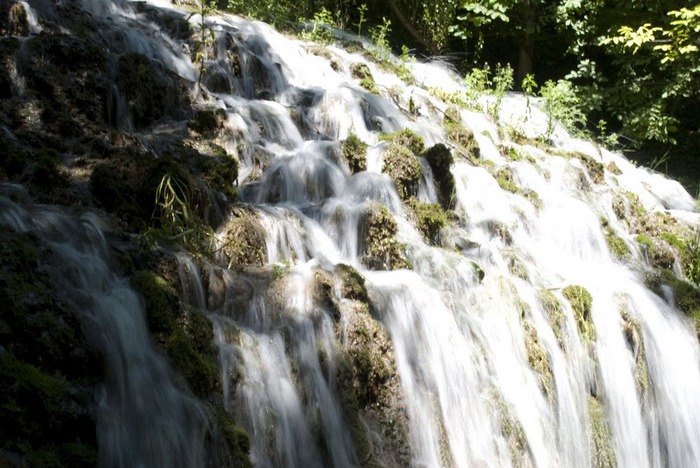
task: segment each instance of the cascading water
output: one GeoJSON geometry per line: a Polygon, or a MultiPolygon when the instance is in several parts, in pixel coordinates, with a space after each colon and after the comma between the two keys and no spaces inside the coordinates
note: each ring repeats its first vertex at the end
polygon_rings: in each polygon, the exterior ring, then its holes
{"type": "MultiPolygon", "coordinates": [[[[147,467],[156,466],[190,467],[203,465],[205,460],[204,441],[209,421],[198,401],[185,390],[176,386],[173,373],[164,359],[152,346],[145,321],[143,305],[125,278],[120,277],[111,270],[106,239],[100,219],[89,215],[77,218],[52,207],[14,203],[4,192],[0,198],[0,224],[20,233],[27,232],[39,236],[55,256],[47,267],[61,297],[79,311],[82,324],[89,341],[104,356],[106,373],[105,378],[95,397],[100,466],[147,467]]],[[[6,192],[13,188],[0,186],[6,192]]]]}
{"type": "MultiPolygon", "coordinates": [[[[255,466],[539,466],[700,467],[700,353],[697,337],[669,297],[665,301],[645,285],[644,272],[650,265],[622,217],[634,203],[697,227],[692,199],[678,184],[629,163],[622,156],[572,138],[557,126],[549,147],[512,141],[498,129],[513,127],[531,142],[546,131],[547,117],[521,96],[508,96],[501,105],[500,121],[479,112],[459,110],[459,117],[481,148],[480,164],[463,156],[444,128],[449,105],[429,89],[459,94],[463,86],[447,68],[437,63],[408,64],[415,84],[407,84],[362,56],[334,46],[319,47],[281,35],[266,25],[231,16],[210,16],[204,21],[216,36],[201,82],[211,105],[226,112],[222,144],[240,160],[240,199],[264,236],[265,267],[234,271],[224,255],[196,262],[186,254],[178,255],[182,295],[191,306],[206,311],[212,322],[220,361],[224,405],[251,434],[251,460],[255,466]],[[440,232],[441,248],[425,240],[391,178],[382,173],[392,149],[379,135],[408,128],[423,138],[427,148],[443,142],[458,156],[450,169],[455,185],[450,224],[440,232]],[[379,206],[387,209],[383,229],[395,220],[396,238],[384,238],[386,250],[401,244],[409,270],[371,271],[388,267],[386,258],[370,261],[370,218],[379,206]],[[351,174],[338,146],[352,134],[368,145],[366,170],[351,174]],[[362,88],[350,69],[361,62],[373,75],[379,95],[362,88]],[[358,270],[368,291],[365,295],[347,290],[358,270]],[[628,251],[623,260],[608,248],[611,235],[628,251]]],[[[206,420],[195,400],[175,387],[164,360],[151,351],[138,299],[106,265],[102,233],[91,219],[78,222],[47,208],[24,208],[5,200],[0,218],[17,230],[37,230],[62,261],[66,287],[75,292],[110,370],[99,409],[100,459],[105,466],[202,466],[206,420]],[[139,424],[140,417],[152,420],[148,428],[139,424]]],[[[91,11],[114,18],[102,34],[115,38],[117,51],[142,53],[193,84],[197,74],[181,42],[126,2],[96,2],[91,11]]],[[[422,174],[415,193],[420,203],[438,203],[437,177],[425,158],[420,159],[422,174]]],[[[150,7],[186,18],[166,2],[150,1],[150,7]]],[[[36,12],[50,16],[48,5],[36,1],[36,12]]],[[[231,242],[223,229],[216,234],[221,246],[231,242]]]]}

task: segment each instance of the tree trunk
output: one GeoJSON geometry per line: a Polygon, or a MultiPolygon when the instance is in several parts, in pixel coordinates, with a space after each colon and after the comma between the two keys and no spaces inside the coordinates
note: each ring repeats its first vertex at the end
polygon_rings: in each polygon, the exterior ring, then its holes
{"type": "Polygon", "coordinates": [[[439,54],[439,51],[434,44],[423,36],[413,25],[409,19],[405,17],[395,0],[388,0],[388,4],[392,12],[402,26],[415,40],[421,44],[433,55],[439,54]]]}
{"type": "Polygon", "coordinates": [[[526,1],[525,4],[526,11],[524,17],[523,32],[523,36],[519,46],[519,58],[517,70],[517,80],[516,85],[520,85],[527,74],[532,74],[534,58],[534,46],[537,21],[536,7],[533,1],[526,1]]]}

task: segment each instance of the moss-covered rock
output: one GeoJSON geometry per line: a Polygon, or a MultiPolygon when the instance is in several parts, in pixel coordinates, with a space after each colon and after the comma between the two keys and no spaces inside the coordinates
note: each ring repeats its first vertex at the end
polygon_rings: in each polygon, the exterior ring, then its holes
{"type": "Polygon", "coordinates": [[[408,128],[392,133],[384,133],[379,136],[380,141],[387,141],[396,145],[407,148],[415,157],[419,155],[425,150],[425,144],[423,138],[408,128]]]}
{"type": "Polygon", "coordinates": [[[238,179],[238,162],[236,158],[228,153],[221,147],[213,145],[213,155],[204,155],[200,158],[198,158],[201,177],[205,184],[210,188],[226,195],[229,202],[235,202],[238,195],[235,185],[238,179]]]}
{"type": "Polygon", "coordinates": [[[408,147],[392,143],[387,148],[384,155],[384,159],[382,171],[390,176],[394,183],[401,199],[407,201],[413,196],[417,196],[421,173],[421,169],[420,164],[415,154],[410,151],[408,147]]]}
{"type": "Polygon", "coordinates": [[[11,36],[29,36],[29,26],[27,13],[23,4],[19,3],[13,3],[9,10],[7,18],[7,34],[11,36]]]}
{"type": "Polygon", "coordinates": [[[144,55],[135,53],[126,53],[119,58],[117,66],[117,82],[121,91],[126,97],[129,112],[136,127],[144,127],[163,117],[176,114],[180,110],[180,106],[186,103],[183,96],[187,96],[184,84],[181,79],[168,70],[159,62],[150,59],[144,55]]]}
{"type": "Polygon", "coordinates": [[[351,173],[355,174],[366,170],[367,166],[367,149],[368,145],[361,140],[359,138],[355,133],[350,133],[346,140],[342,141],[341,146],[342,153],[347,163],[351,173]]]}
{"type": "Polygon", "coordinates": [[[428,242],[434,245],[439,244],[439,239],[440,231],[447,225],[447,216],[439,204],[431,204],[418,202],[416,198],[409,199],[409,205],[412,209],[416,219],[416,226],[421,234],[425,237],[428,242]]]}
{"type": "Polygon", "coordinates": [[[474,161],[480,158],[480,150],[472,131],[464,126],[462,122],[461,115],[455,107],[449,107],[445,112],[445,117],[443,123],[447,138],[456,148],[462,156],[469,160],[474,161]]]}
{"type": "Polygon", "coordinates": [[[561,290],[564,296],[570,304],[573,311],[578,330],[590,352],[592,352],[596,339],[596,330],[591,316],[592,304],[592,297],[588,291],[583,287],[579,285],[570,285],[561,290]]]}
{"type": "Polygon", "coordinates": [[[370,71],[368,66],[364,63],[356,62],[351,65],[350,69],[352,77],[356,79],[360,80],[360,86],[366,90],[374,94],[380,94],[376,86],[373,76],[370,71]]]}
{"type": "Polygon", "coordinates": [[[670,287],[673,294],[673,299],[677,308],[693,321],[699,338],[700,338],[700,288],[690,282],[677,278],[671,270],[662,270],[649,274],[646,278],[646,285],[662,298],[666,298],[662,286],[666,286],[670,287]]]}
{"type": "Polygon", "coordinates": [[[370,316],[368,304],[354,301],[341,304],[343,320],[336,325],[336,332],[341,358],[337,369],[336,386],[341,407],[347,420],[363,467],[398,466],[410,465],[410,448],[408,444],[408,422],[391,341],[384,327],[370,316]]]}
{"type": "Polygon", "coordinates": [[[335,268],[335,273],[338,277],[341,297],[369,304],[369,299],[367,290],[365,284],[365,279],[354,267],[344,264],[337,264],[335,268]]]}
{"type": "Polygon", "coordinates": [[[51,253],[43,247],[39,239],[30,234],[10,232],[0,226],[0,261],[3,266],[0,275],[0,352],[0,465],[19,463],[23,466],[94,466],[97,462],[97,446],[93,395],[96,385],[104,378],[100,356],[89,345],[79,321],[79,312],[60,299],[60,292],[54,291],[46,265],[50,263],[51,253]],[[7,456],[17,457],[13,463],[7,456]]]}
{"type": "Polygon", "coordinates": [[[404,245],[398,242],[396,238],[398,227],[393,217],[383,205],[375,204],[369,208],[364,221],[364,254],[362,258],[363,263],[369,268],[379,270],[392,270],[404,268],[411,268],[411,264],[407,259],[404,252],[404,245]]]}
{"type": "Polygon", "coordinates": [[[646,395],[649,387],[649,372],[646,357],[643,330],[641,325],[627,310],[623,309],[620,313],[622,321],[622,331],[628,346],[634,358],[635,364],[635,370],[634,375],[638,390],[643,399],[646,395]]]}
{"type": "Polygon", "coordinates": [[[249,454],[251,446],[250,435],[241,427],[236,424],[232,415],[222,409],[218,409],[216,413],[216,419],[226,443],[226,448],[225,453],[221,455],[221,459],[227,461],[226,466],[232,466],[238,468],[248,468],[252,467],[249,454]]]}
{"type": "Polygon", "coordinates": [[[498,389],[493,388],[491,391],[491,397],[489,400],[493,406],[493,410],[496,415],[498,424],[501,432],[506,442],[512,460],[515,466],[529,466],[533,463],[529,458],[528,451],[529,447],[524,429],[521,424],[513,414],[498,389]]]}
{"type": "Polygon", "coordinates": [[[540,303],[546,313],[545,316],[553,331],[561,348],[564,349],[565,337],[566,316],[565,316],[562,305],[558,298],[548,289],[539,289],[537,296],[540,303]]]}
{"type": "Polygon", "coordinates": [[[227,115],[225,110],[220,108],[195,109],[194,117],[188,122],[188,128],[203,136],[212,137],[224,127],[224,124],[227,119],[227,115]]]}
{"type": "Polygon", "coordinates": [[[584,153],[576,151],[554,151],[553,154],[568,159],[576,159],[580,160],[592,182],[598,184],[604,184],[605,166],[590,156],[584,153]]]}
{"type": "Polygon", "coordinates": [[[619,260],[625,260],[629,259],[631,255],[629,249],[624,241],[611,227],[609,221],[605,218],[601,218],[601,223],[605,236],[608,248],[615,258],[619,260]]]}
{"type": "Polygon", "coordinates": [[[231,217],[222,230],[222,253],[226,256],[229,268],[240,269],[253,265],[261,266],[267,262],[267,252],[265,231],[254,211],[241,208],[237,208],[233,212],[231,217]]]}
{"type": "Polygon", "coordinates": [[[612,434],[606,415],[604,406],[596,399],[589,396],[588,401],[588,414],[591,426],[591,438],[593,457],[592,466],[596,468],[613,468],[617,467],[617,460],[615,454],[613,443],[612,434]]]}
{"type": "Polygon", "coordinates": [[[213,331],[211,323],[204,313],[196,309],[188,309],[182,306],[175,290],[165,279],[150,271],[139,271],[132,278],[132,285],[144,298],[146,305],[147,322],[157,344],[185,379],[193,393],[201,398],[207,398],[220,387],[217,356],[213,344],[213,331]]]}
{"type": "Polygon", "coordinates": [[[511,167],[509,166],[504,166],[497,169],[493,174],[493,176],[498,184],[502,189],[511,193],[523,196],[527,199],[537,208],[541,207],[541,203],[538,193],[530,189],[525,189],[516,184],[515,180],[515,176],[511,167]]]}
{"type": "Polygon", "coordinates": [[[454,162],[454,158],[449,148],[442,144],[437,144],[425,151],[422,156],[427,160],[433,172],[435,186],[440,204],[446,211],[454,208],[456,193],[455,182],[454,177],[450,169],[454,162]]]}

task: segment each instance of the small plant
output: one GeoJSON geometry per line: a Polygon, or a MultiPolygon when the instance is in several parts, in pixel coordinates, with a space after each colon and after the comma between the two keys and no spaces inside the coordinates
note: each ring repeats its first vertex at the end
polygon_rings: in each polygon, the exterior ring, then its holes
{"type": "Polygon", "coordinates": [[[178,242],[195,250],[199,250],[203,246],[205,240],[212,240],[211,229],[204,225],[198,218],[192,206],[190,193],[185,183],[167,172],[162,178],[156,190],[155,199],[155,209],[153,218],[158,220],[159,227],[155,232],[170,240],[178,242]]]}
{"type": "Polygon", "coordinates": [[[526,117],[529,118],[531,113],[530,101],[530,97],[535,96],[535,91],[538,87],[533,74],[528,73],[523,79],[521,84],[521,88],[526,98],[526,117]]]}
{"type": "Polygon", "coordinates": [[[410,53],[410,49],[405,45],[403,44],[401,54],[399,57],[400,62],[397,68],[397,74],[400,79],[409,84],[413,83],[413,78],[408,63],[415,62],[415,57],[410,53]]]}
{"type": "Polygon", "coordinates": [[[540,88],[540,96],[544,99],[545,109],[548,115],[547,130],[546,128],[545,139],[550,140],[558,120],[567,130],[579,133],[585,124],[585,116],[581,108],[580,101],[575,93],[571,82],[564,80],[560,80],[556,82],[549,80],[540,88]]]}
{"type": "Polygon", "coordinates": [[[366,20],[367,5],[363,3],[359,6],[358,10],[359,18],[358,22],[354,25],[358,27],[357,32],[358,36],[362,36],[362,27],[366,20]]]}
{"type": "Polygon", "coordinates": [[[323,6],[321,10],[315,13],[311,22],[313,27],[310,31],[306,29],[300,33],[303,39],[324,44],[331,44],[333,41],[333,35],[332,30],[336,25],[332,13],[323,6]]]}
{"type": "Polygon", "coordinates": [[[216,39],[215,31],[207,24],[206,19],[210,12],[211,8],[206,0],[199,0],[197,11],[191,14],[188,19],[195,15],[199,15],[199,20],[195,27],[196,29],[193,35],[193,61],[199,72],[198,81],[198,85],[201,85],[202,80],[206,71],[206,62],[208,59],[208,51],[216,39]]]}
{"type": "Polygon", "coordinates": [[[465,76],[463,81],[466,88],[465,99],[465,103],[467,107],[478,111],[484,111],[479,103],[479,98],[486,93],[491,83],[489,78],[491,71],[487,62],[482,68],[473,68],[470,73],[465,76]]]}
{"type": "Polygon", "coordinates": [[[385,18],[382,18],[383,22],[382,24],[374,28],[371,34],[372,40],[374,47],[368,50],[370,56],[380,63],[385,63],[390,61],[391,53],[391,49],[388,36],[391,32],[391,21],[385,18]]]}
{"type": "Polygon", "coordinates": [[[513,70],[508,64],[502,67],[499,63],[496,68],[492,83],[493,88],[490,93],[494,96],[494,101],[487,106],[487,113],[497,120],[498,114],[502,100],[508,91],[512,89],[513,83],[513,70]]]}

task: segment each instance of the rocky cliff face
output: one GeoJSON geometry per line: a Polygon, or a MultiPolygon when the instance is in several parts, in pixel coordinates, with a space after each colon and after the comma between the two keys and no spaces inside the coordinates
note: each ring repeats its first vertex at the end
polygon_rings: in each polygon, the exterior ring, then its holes
{"type": "Polygon", "coordinates": [[[202,19],[167,2],[0,0],[0,305],[0,459],[11,466],[595,466],[694,466],[700,463],[700,446],[693,436],[700,430],[697,324],[700,317],[698,219],[693,200],[679,185],[589,142],[573,139],[560,126],[550,131],[537,103],[513,94],[495,107],[491,96],[469,105],[461,82],[441,64],[403,63],[352,36],[323,46],[282,35],[263,24],[215,14],[202,19]]]}

